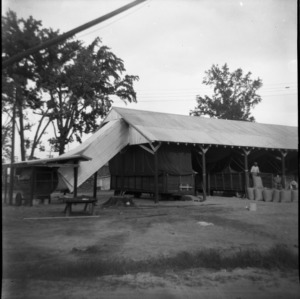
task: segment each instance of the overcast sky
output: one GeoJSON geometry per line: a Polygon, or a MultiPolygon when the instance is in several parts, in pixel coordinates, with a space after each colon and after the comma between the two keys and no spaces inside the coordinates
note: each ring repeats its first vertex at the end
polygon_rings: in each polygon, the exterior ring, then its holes
{"type": "MultiPolygon", "coordinates": [[[[253,80],[260,77],[264,85],[259,92],[263,101],[252,111],[257,122],[298,126],[297,90],[297,0],[291,0],[149,0],[111,19],[78,34],[77,38],[89,43],[98,37],[118,56],[123,59],[128,74],[140,76],[140,80],[135,85],[138,103],[126,105],[129,108],[183,114],[187,115],[196,105],[195,98],[197,94],[203,95],[211,93],[210,89],[202,83],[206,71],[214,64],[221,66],[227,63],[231,72],[241,67],[244,72],[251,72],[253,80]]],[[[37,20],[41,20],[44,27],[50,27],[65,32],[134,1],[128,0],[2,0],[2,15],[9,8],[17,13],[17,16],[26,18],[31,15],[37,20]]],[[[125,107],[120,100],[116,100],[114,106],[125,107]]]]}

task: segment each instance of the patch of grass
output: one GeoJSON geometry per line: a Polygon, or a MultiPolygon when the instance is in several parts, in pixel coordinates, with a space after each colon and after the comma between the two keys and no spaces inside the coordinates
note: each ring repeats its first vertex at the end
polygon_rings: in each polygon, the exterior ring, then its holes
{"type": "Polygon", "coordinates": [[[243,268],[248,267],[252,267],[269,269],[273,268],[282,269],[298,269],[299,264],[299,260],[298,255],[294,254],[291,250],[288,249],[286,245],[279,244],[264,252],[257,250],[249,250],[238,252],[235,256],[229,257],[227,261],[228,267],[234,268],[239,267],[243,268]]]}
{"type": "MultiPolygon", "coordinates": [[[[116,260],[99,260],[88,257],[80,259],[74,263],[70,261],[57,263],[35,264],[26,267],[26,278],[36,278],[54,280],[62,278],[86,278],[97,277],[107,275],[116,275],[135,274],[141,272],[150,272],[159,275],[167,271],[177,271],[195,268],[209,268],[218,270],[223,269],[245,268],[250,267],[268,269],[278,269],[283,270],[294,269],[298,269],[299,263],[298,256],[290,250],[284,245],[277,245],[266,251],[260,251],[256,249],[251,249],[243,250],[234,253],[230,256],[223,256],[219,250],[215,249],[210,249],[202,250],[196,253],[181,252],[172,257],[163,257],[139,261],[126,260],[122,259],[116,260]]],[[[16,275],[20,274],[24,271],[19,271],[16,275]]]]}

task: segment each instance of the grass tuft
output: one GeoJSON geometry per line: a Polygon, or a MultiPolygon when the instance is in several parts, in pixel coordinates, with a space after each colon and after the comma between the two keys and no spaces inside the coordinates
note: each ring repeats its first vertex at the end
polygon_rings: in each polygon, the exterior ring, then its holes
{"type": "Polygon", "coordinates": [[[148,272],[156,274],[160,274],[170,270],[175,271],[195,268],[228,269],[253,267],[257,268],[286,270],[291,269],[298,269],[299,265],[299,261],[298,256],[290,250],[285,245],[279,244],[266,251],[260,251],[256,249],[249,249],[236,252],[229,256],[223,256],[219,250],[215,249],[207,249],[199,251],[195,253],[181,252],[172,257],[162,257],[140,261],[124,260],[98,260],[96,255],[93,249],[89,250],[90,255],[80,259],[76,262],[67,261],[62,263],[55,264],[51,263],[30,265],[24,269],[20,269],[9,275],[15,277],[22,274],[25,270],[28,278],[40,278],[52,280],[58,280],[62,278],[86,278],[97,277],[107,275],[116,275],[135,274],[141,272],[148,272]]]}

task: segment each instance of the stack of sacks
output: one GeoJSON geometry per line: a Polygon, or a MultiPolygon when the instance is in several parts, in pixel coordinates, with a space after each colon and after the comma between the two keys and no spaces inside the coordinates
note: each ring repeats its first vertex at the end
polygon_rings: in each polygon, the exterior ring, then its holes
{"type": "Polygon", "coordinates": [[[263,190],[263,195],[264,201],[269,202],[273,201],[273,194],[274,190],[273,189],[269,189],[265,188],[263,190]]]}
{"type": "Polygon", "coordinates": [[[298,195],[298,190],[291,190],[292,200],[294,202],[298,202],[298,198],[299,200],[298,195]]]}
{"type": "Polygon", "coordinates": [[[264,200],[263,195],[263,188],[254,188],[254,199],[258,201],[262,201],[264,200]]]}
{"type": "Polygon", "coordinates": [[[275,189],[273,193],[273,202],[280,202],[280,190],[276,189],[275,189]]]}
{"type": "Polygon", "coordinates": [[[254,200],[254,188],[252,188],[248,187],[247,189],[248,199],[250,200],[254,200]]]}
{"type": "Polygon", "coordinates": [[[292,201],[292,197],[291,190],[280,190],[280,201],[283,202],[290,202],[292,201]]]}
{"type": "Polygon", "coordinates": [[[253,176],[254,193],[254,199],[258,201],[262,201],[264,200],[263,197],[263,185],[262,180],[260,176],[253,176]]]}
{"type": "Polygon", "coordinates": [[[260,176],[253,176],[253,182],[254,188],[263,188],[263,185],[262,180],[260,176]]]}

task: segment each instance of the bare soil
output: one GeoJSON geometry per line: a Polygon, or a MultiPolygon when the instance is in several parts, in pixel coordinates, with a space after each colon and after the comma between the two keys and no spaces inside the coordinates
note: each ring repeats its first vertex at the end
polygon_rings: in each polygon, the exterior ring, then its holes
{"type": "Polygon", "coordinates": [[[2,298],[164,298],[298,298],[300,294],[298,270],[288,270],[248,268],[222,269],[218,270],[202,268],[194,268],[183,270],[170,269],[162,273],[139,272],[120,275],[85,276],[83,272],[66,274],[63,269],[72,266],[79,271],[77,265],[85,261],[116,260],[135,262],[173,256],[181,252],[195,252],[205,249],[217,249],[225,256],[244,249],[252,249],[267,250],[277,244],[283,244],[298,255],[298,202],[257,202],[257,211],[249,211],[249,200],[232,197],[209,197],[206,202],[186,201],[162,201],[156,204],[149,198],[133,199],[135,207],[120,206],[102,209],[101,205],[111,196],[112,192],[102,191],[98,194],[98,203],[95,217],[89,217],[81,212],[83,205],[77,205],[71,218],[63,215],[64,205],[54,193],[50,205],[22,206],[18,207],[2,205],[3,278],[2,283],[2,298]],[[55,267],[62,270],[54,278],[46,274],[55,267]]]}

